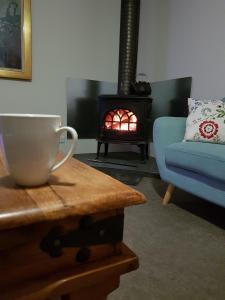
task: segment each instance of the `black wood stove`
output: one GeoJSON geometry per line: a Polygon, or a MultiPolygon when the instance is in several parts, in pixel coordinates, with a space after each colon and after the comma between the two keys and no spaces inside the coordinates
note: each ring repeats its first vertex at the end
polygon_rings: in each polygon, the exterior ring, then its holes
{"type": "Polygon", "coordinates": [[[100,95],[98,101],[98,129],[97,140],[98,142],[97,157],[99,157],[101,145],[105,144],[105,150],[104,155],[106,156],[108,152],[109,143],[125,143],[137,145],[140,149],[141,157],[142,161],[148,158],[148,149],[150,134],[150,118],[152,99],[148,97],[151,91],[144,89],[138,91],[137,86],[140,86],[141,82],[136,83],[136,69],[137,61],[138,39],[139,26],[140,4],[140,0],[121,0],[121,12],[119,62],[118,83],[118,93],[115,95],[100,95]]]}
{"type": "Polygon", "coordinates": [[[99,115],[98,134],[97,138],[98,142],[98,147],[97,156],[99,156],[101,144],[105,144],[105,157],[108,153],[108,147],[109,143],[121,143],[134,144],[140,147],[141,155],[141,159],[144,160],[148,157],[148,149],[150,134],[150,118],[152,99],[147,97],[131,95],[124,96],[116,95],[101,95],[99,98],[99,115]]]}

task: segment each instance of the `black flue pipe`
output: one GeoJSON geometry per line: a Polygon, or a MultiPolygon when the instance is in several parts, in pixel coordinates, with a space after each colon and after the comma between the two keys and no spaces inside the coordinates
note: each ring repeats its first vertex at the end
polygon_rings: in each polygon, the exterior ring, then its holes
{"type": "Polygon", "coordinates": [[[140,15],[140,0],[121,0],[121,6],[120,29],[120,33],[119,56],[118,81],[118,88],[117,92],[121,95],[131,95],[131,84],[136,81],[137,56],[138,50],[139,21],[140,15]]]}

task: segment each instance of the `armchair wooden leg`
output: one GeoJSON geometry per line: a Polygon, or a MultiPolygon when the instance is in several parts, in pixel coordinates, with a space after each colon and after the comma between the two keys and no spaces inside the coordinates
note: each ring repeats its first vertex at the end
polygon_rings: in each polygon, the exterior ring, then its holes
{"type": "Polygon", "coordinates": [[[169,203],[170,201],[175,188],[174,185],[170,184],[169,184],[167,188],[166,192],[162,201],[163,205],[165,205],[169,203]]]}

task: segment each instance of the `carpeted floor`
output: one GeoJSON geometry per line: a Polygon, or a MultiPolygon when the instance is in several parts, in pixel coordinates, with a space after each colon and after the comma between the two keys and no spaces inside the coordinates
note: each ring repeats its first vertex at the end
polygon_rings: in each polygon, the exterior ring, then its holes
{"type": "Polygon", "coordinates": [[[160,202],[160,198],[165,191],[166,187],[159,179],[144,177],[136,188],[146,195],[148,202],[144,205],[131,207],[126,209],[125,226],[125,242],[133,251],[137,253],[140,259],[140,269],[122,276],[120,287],[109,296],[108,300],[210,300],[225,300],[225,209],[202,200],[180,190],[176,190],[173,199],[173,203],[163,207],[160,202]]]}

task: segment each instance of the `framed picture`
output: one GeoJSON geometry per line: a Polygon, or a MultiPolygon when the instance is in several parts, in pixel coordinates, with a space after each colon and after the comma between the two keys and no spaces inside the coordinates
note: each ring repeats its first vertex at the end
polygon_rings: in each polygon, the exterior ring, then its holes
{"type": "Polygon", "coordinates": [[[31,0],[0,0],[0,77],[15,79],[31,80],[32,76],[31,48],[31,0]]]}

